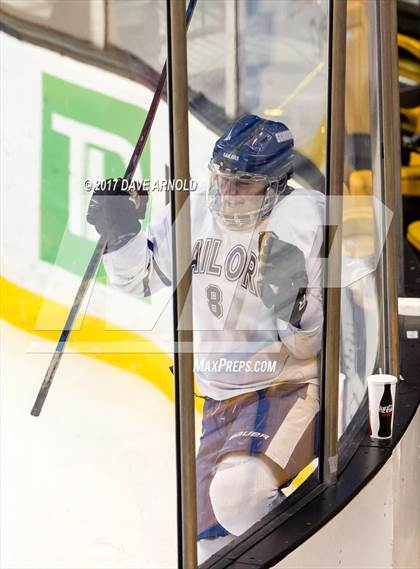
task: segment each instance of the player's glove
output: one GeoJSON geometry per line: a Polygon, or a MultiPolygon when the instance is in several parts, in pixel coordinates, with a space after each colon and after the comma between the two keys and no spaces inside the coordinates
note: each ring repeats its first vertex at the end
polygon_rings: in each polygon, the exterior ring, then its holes
{"type": "Polygon", "coordinates": [[[125,179],[120,178],[105,181],[107,182],[99,185],[105,189],[96,189],[93,194],[88,207],[87,218],[88,223],[94,225],[96,230],[107,242],[106,252],[116,251],[138,234],[141,228],[140,220],[144,219],[148,198],[148,192],[143,190],[140,182],[131,182],[130,187],[125,179]]]}
{"type": "Polygon", "coordinates": [[[308,280],[303,252],[297,247],[279,239],[274,232],[261,232],[259,236],[259,258],[257,278],[257,290],[262,301],[267,308],[274,308],[277,317],[285,322],[289,322],[296,326],[298,326],[307,304],[306,291],[308,280]]]}

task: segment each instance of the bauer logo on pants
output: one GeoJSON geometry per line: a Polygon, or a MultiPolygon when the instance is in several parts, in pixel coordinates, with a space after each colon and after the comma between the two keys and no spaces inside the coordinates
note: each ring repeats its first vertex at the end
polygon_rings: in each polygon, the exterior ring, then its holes
{"type": "MultiPolygon", "coordinates": [[[[47,74],[43,74],[43,103],[41,193],[40,259],[60,266],[76,274],[82,275],[88,262],[98,236],[93,228],[86,223],[85,217],[90,195],[84,189],[84,181],[122,176],[128,163],[141,126],[146,118],[146,110],[47,74]]],[[[136,176],[149,178],[150,173],[150,143],[147,143],[136,176]]]]}

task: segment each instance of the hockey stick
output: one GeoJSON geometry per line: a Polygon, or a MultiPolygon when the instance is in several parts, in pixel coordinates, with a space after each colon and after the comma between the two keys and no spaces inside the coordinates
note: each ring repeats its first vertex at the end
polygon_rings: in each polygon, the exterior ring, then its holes
{"type": "MultiPolygon", "coordinates": [[[[96,273],[107,244],[105,239],[100,237],[87,267],[61,334],[54,353],[30,414],[34,416],[39,416],[47,396],[72,329],[75,320],[86,293],[96,273]]],[[[145,121],[123,178],[127,180],[129,186],[133,177],[143,151],[155,117],[165,83],[167,74],[167,64],[165,62],[145,121]]],[[[190,0],[188,6],[186,13],[186,24],[188,28],[197,0],[190,0]]]]}

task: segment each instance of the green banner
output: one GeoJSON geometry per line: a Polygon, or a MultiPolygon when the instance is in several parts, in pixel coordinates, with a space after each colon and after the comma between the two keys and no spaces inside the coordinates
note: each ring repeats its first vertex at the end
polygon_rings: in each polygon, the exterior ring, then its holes
{"type": "MultiPolygon", "coordinates": [[[[94,248],[98,236],[93,228],[86,223],[85,216],[91,193],[86,190],[85,180],[93,181],[123,176],[127,164],[147,114],[146,110],[47,74],[43,74],[42,148],[41,191],[40,255],[42,260],[55,264],[77,275],[83,274],[94,248]]],[[[138,176],[150,179],[150,138],[142,155],[138,176]]],[[[102,266],[97,276],[101,280],[105,280],[102,266]]],[[[148,214],[143,225],[147,225],[150,206],[149,202],[148,214]]]]}

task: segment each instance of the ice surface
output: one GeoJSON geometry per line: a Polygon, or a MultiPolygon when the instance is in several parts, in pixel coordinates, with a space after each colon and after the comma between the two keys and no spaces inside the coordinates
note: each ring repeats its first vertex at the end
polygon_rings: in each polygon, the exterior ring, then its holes
{"type": "Polygon", "coordinates": [[[50,354],[28,353],[34,337],[1,321],[1,328],[1,555],[1,566],[9,568],[115,568],[119,567],[172,568],[176,566],[176,497],[173,404],[152,385],[118,369],[77,354],[68,353],[64,356],[40,418],[30,416],[30,410],[49,361],[50,354]]]}

